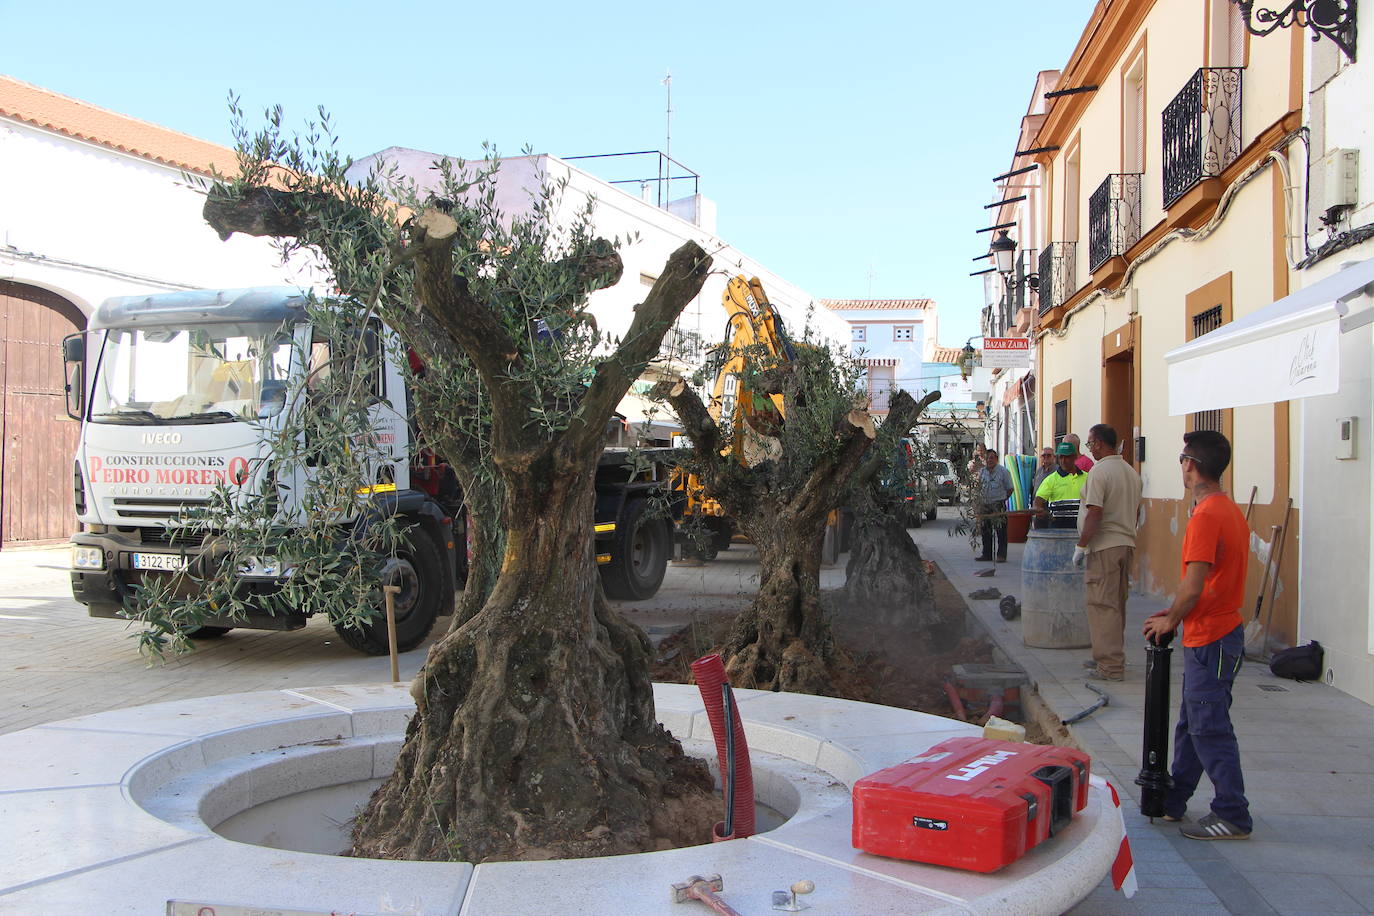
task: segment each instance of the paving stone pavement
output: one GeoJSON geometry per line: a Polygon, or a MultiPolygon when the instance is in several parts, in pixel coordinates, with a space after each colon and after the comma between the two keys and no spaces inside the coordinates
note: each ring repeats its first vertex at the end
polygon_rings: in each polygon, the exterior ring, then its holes
{"type": "MultiPolygon", "coordinates": [[[[1326,686],[1280,681],[1259,665],[1246,664],[1237,683],[1234,712],[1256,830],[1246,842],[1204,843],[1183,839],[1174,825],[1151,824],[1136,812],[1143,688],[1143,642],[1127,640],[1131,653],[1124,683],[1106,685],[1112,704],[1073,728],[1076,739],[1094,756],[1094,769],[1114,782],[1122,796],[1141,889],[1129,902],[1105,881],[1073,914],[1281,914],[1285,916],[1335,916],[1374,913],[1374,708],[1326,686]],[[1260,684],[1283,687],[1281,692],[1261,691],[1260,684]]],[[[341,643],[323,620],[295,632],[233,631],[222,639],[203,642],[196,653],[149,666],[128,637],[133,630],[116,621],[89,618],[69,594],[69,547],[0,551],[0,733],[88,713],[170,700],[264,689],[387,681],[388,659],[364,657],[341,643]]],[[[705,567],[672,567],[656,599],[619,606],[653,637],[739,608],[739,597],[758,588],[751,548],[736,546],[705,567]]],[[[1005,652],[1026,669],[1051,707],[1066,717],[1097,699],[1084,685],[1080,664],[1087,651],[1029,649],[1021,644],[1020,621],[1003,622],[994,600],[968,602],[1005,652]]],[[[964,538],[949,535],[954,510],[942,508],[940,519],[912,532],[926,557],[939,563],[961,594],[990,585],[1020,595],[1019,544],[990,580],[971,576],[978,568],[964,538]]],[[[1161,602],[1133,595],[1128,611],[1128,634],[1161,602]]],[[[401,678],[411,679],[424,658],[424,646],[401,657],[401,678]]],[[[839,587],[845,575],[842,562],[823,571],[823,587],[839,587]]],[[[1203,815],[1210,794],[1205,780],[1189,813],[1203,815]]]]}
{"type": "MultiPolygon", "coordinates": [[[[1151,823],[1138,812],[1139,792],[1133,781],[1141,765],[1145,641],[1138,636],[1143,619],[1168,602],[1132,593],[1127,610],[1127,670],[1123,683],[1093,683],[1109,695],[1111,704],[1070,728],[1077,741],[1093,756],[1093,769],[1113,782],[1121,796],[1139,880],[1140,891],[1129,901],[1106,881],[1071,912],[1076,916],[1127,914],[1255,914],[1285,916],[1346,916],[1374,913],[1374,707],[1327,686],[1277,679],[1264,665],[1246,661],[1236,682],[1232,712],[1240,746],[1243,771],[1255,826],[1249,841],[1191,841],[1178,834],[1178,824],[1151,823]]],[[[1091,651],[1029,648],[1021,640],[1021,620],[1003,621],[996,600],[969,600],[969,605],[1004,652],[1026,670],[1049,706],[1064,719],[1086,708],[1098,698],[1086,686],[1081,664],[1091,651]]],[[[1010,545],[1008,561],[987,578],[973,576],[990,565],[977,562],[965,536],[951,535],[955,510],[942,508],[940,519],[911,532],[926,559],[935,561],[962,595],[993,585],[1004,594],[1022,595],[1020,565],[1023,545],[1010,545]]],[[[1205,777],[1189,807],[1190,818],[1206,815],[1212,790],[1205,777]]],[[[1176,710],[1181,688],[1181,659],[1174,657],[1172,700],[1176,710]]]]}
{"type": "MultiPolygon", "coordinates": [[[[313,617],[302,630],[282,632],[239,629],[217,639],[198,642],[196,652],[151,664],[139,655],[133,639],[137,629],[120,621],[90,618],[70,594],[70,546],[0,550],[0,698],[0,734],[52,721],[113,709],[172,700],[258,690],[389,681],[388,658],[366,657],[343,644],[326,621],[313,617]]],[[[656,641],[690,623],[736,612],[742,595],[757,591],[757,571],[751,547],[736,545],[706,567],[671,566],[659,594],[647,602],[613,602],[656,641]]],[[[430,644],[443,633],[451,618],[441,618],[430,638],[416,650],[400,655],[400,677],[405,682],[415,677],[430,644]]]]}

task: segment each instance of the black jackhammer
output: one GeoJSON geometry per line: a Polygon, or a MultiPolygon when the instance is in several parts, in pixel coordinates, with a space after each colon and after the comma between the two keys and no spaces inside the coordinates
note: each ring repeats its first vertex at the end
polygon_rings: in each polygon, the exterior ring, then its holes
{"type": "Polygon", "coordinates": [[[1170,696],[1170,669],[1172,649],[1169,645],[1175,635],[1171,631],[1158,639],[1147,640],[1146,653],[1146,684],[1142,757],[1143,765],[1134,782],[1141,787],[1140,812],[1151,819],[1163,816],[1165,797],[1172,784],[1167,761],[1171,705],[1170,696]]]}

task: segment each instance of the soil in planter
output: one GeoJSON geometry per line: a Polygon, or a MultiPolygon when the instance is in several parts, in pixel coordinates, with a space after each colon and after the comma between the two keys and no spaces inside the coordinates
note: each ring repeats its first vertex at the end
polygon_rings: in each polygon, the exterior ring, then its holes
{"type": "MultiPolygon", "coordinates": [[[[899,633],[875,633],[859,625],[848,626],[840,615],[832,618],[838,642],[855,658],[855,677],[850,682],[837,685],[841,697],[958,718],[943,685],[956,664],[994,663],[994,646],[971,615],[965,600],[936,567],[931,577],[937,612],[942,622],[930,639],[920,643],[899,633]]],[[[704,617],[666,637],[659,645],[653,672],[654,681],[691,683],[690,662],[724,644],[732,621],[728,616],[704,617]]],[[[1026,716],[1027,741],[1050,745],[1052,738],[1026,716]]],[[[986,710],[975,706],[966,710],[972,723],[982,725],[987,718],[986,710]]]]}

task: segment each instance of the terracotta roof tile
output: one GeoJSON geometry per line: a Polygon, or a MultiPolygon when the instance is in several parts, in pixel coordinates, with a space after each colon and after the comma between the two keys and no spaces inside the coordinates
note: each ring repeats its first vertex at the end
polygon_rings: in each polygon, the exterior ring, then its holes
{"type": "Polygon", "coordinates": [[[209,175],[213,164],[222,172],[231,174],[237,171],[236,153],[232,150],[155,124],[122,115],[0,74],[0,115],[44,129],[193,172],[209,175]]]}
{"type": "Polygon", "coordinates": [[[861,310],[922,310],[934,308],[935,304],[933,300],[926,298],[920,299],[820,299],[821,304],[832,311],[861,310]]]}
{"type": "Polygon", "coordinates": [[[957,363],[962,353],[962,348],[954,347],[937,346],[933,348],[932,355],[930,362],[939,363],[957,363]]]}

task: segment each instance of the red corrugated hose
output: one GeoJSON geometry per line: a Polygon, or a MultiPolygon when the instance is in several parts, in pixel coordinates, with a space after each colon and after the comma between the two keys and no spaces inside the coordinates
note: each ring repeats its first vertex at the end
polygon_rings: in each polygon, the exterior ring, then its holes
{"type": "Polygon", "coordinates": [[[726,799],[726,819],[716,824],[713,835],[715,841],[749,837],[755,833],[755,811],[751,769],[745,733],[727,680],[722,659],[718,654],[711,654],[692,662],[693,676],[702,696],[715,741],[720,767],[722,788],[726,799]]]}

